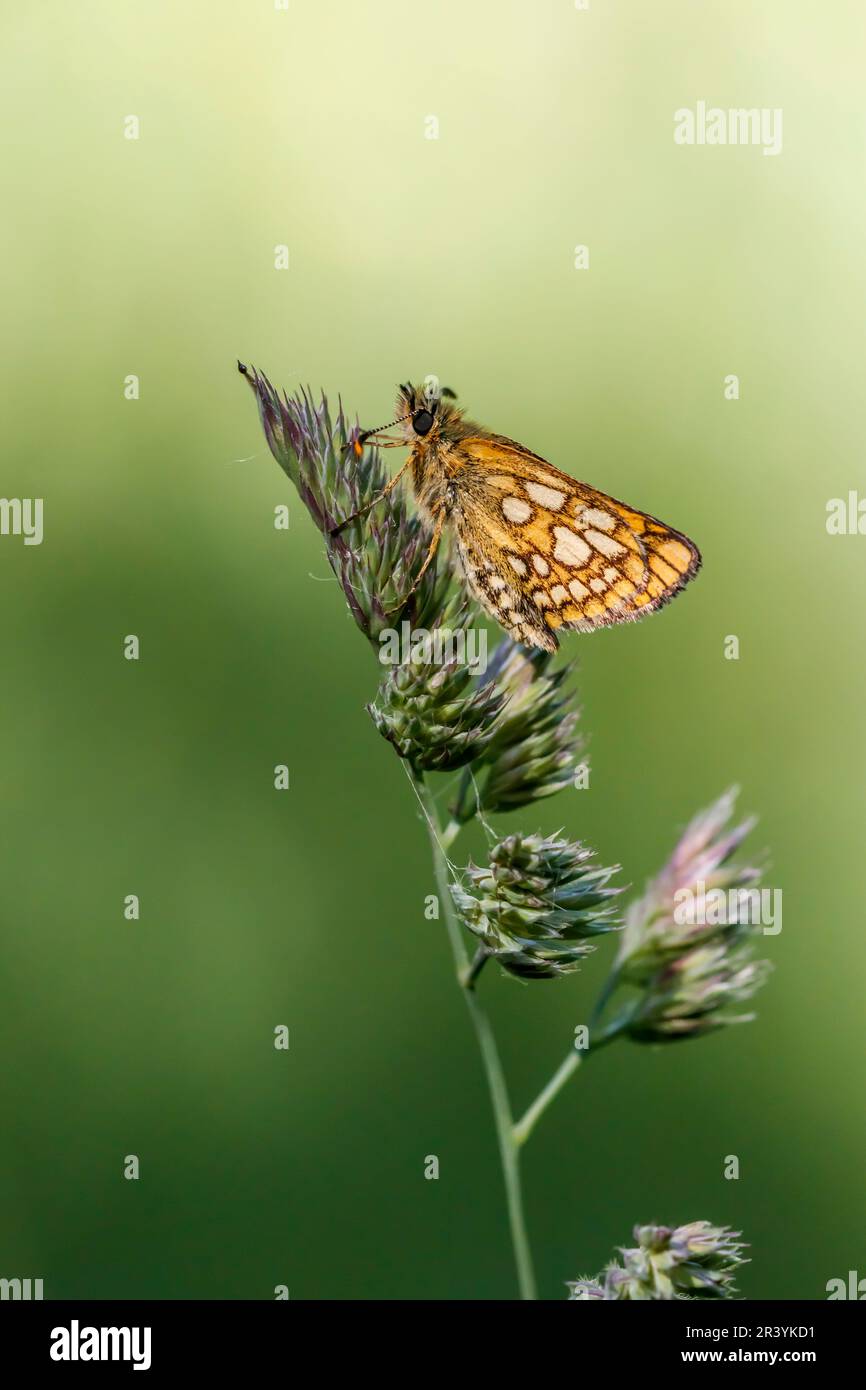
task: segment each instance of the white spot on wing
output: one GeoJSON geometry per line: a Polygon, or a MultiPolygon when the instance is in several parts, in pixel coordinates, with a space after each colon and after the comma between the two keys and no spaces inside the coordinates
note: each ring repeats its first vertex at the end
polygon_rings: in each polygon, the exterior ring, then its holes
{"type": "Polygon", "coordinates": [[[568,592],[565,586],[560,584],[554,587],[551,591],[551,597],[554,602],[559,605],[566,601],[568,597],[568,592]]]}
{"type": "Polygon", "coordinates": [[[569,584],[568,588],[574,598],[578,600],[582,600],[589,597],[589,590],[579,579],[573,579],[569,584]]]}
{"type": "Polygon", "coordinates": [[[596,593],[601,593],[605,591],[607,587],[603,579],[597,578],[592,578],[590,581],[590,588],[596,593]]]}
{"type": "MultiPolygon", "coordinates": [[[[568,528],[561,526],[557,526],[552,529],[556,540],[554,556],[558,561],[571,566],[577,566],[585,564],[591,554],[590,548],[582,538],[568,528]]],[[[586,533],[591,537],[592,533],[586,533]]],[[[604,537],[605,542],[609,539],[604,537]]]]}
{"type": "Polygon", "coordinates": [[[587,508],[581,515],[581,524],[596,527],[603,531],[608,531],[613,529],[616,524],[616,518],[601,510],[592,508],[587,508]]]}
{"type": "Polygon", "coordinates": [[[566,494],[558,489],[545,486],[536,482],[526,481],[525,486],[528,495],[541,506],[554,511],[560,511],[565,504],[566,494]]]}
{"type": "Polygon", "coordinates": [[[595,549],[608,558],[612,558],[624,552],[625,548],[610,537],[592,529],[588,529],[584,533],[595,549]]]}
{"type": "Polygon", "coordinates": [[[532,558],[533,565],[538,575],[545,578],[549,572],[549,565],[545,559],[537,553],[532,558]]]}
{"type": "Polygon", "coordinates": [[[507,557],[510,565],[518,575],[524,576],[527,572],[527,567],[523,560],[518,556],[509,554],[507,557]]]}
{"type": "Polygon", "coordinates": [[[532,514],[532,509],[526,501],[514,496],[508,496],[502,499],[502,511],[507,520],[517,524],[521,524],[527,521],[532,514]]]}

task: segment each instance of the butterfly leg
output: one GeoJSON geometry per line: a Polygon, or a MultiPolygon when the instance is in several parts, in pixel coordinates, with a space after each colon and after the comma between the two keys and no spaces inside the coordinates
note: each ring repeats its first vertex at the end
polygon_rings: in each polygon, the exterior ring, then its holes
{"type": "Polygon", "coordinates": [[[446,510],[443,506],[437,513],[432,539],[425,559],[410,588],[398,603],[385,611],[385,615],[387,616],[401,609],[416,590],[430,565],[438,549],[446,516],[446,510]]]}
{"type": "Polygon", "coordinates": [[[353,522],[364,515],[387,496],[399,480],[411,461],[411,455],[398,471],[390,480],[381,493],[360,509],[352,514],[330,530],[330,536],[335,537],[353,522]]]}

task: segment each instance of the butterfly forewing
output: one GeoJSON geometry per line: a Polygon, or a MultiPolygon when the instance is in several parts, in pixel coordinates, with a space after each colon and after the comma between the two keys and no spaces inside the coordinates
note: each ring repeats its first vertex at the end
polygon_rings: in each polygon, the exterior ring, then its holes
{"type": "Polygon", "coordinates": [[[465,437],[453,445],[449,462],[456,497],[451,517],[467,582],[483,606],[518,641],[555,651],[558,629],[588,630],[637,619],[663,605],[698,571],[701,554],[687,537],[649,516],[570,477],[514,442],[498,436],[465,437]]]}

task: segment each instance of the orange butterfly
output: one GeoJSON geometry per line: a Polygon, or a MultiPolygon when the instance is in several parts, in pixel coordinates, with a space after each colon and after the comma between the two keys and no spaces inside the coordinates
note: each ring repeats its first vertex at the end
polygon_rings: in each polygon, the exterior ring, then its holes
{"type": "Polygon", "coordinates": [[[352,445],[357,453],[368,440],[381,447],[412,446],[409,458],[376,499],[335,528],[335,534],[384,498],[409,468],[417,507],[433,530],[430,547],[409,594],[432,562],[446,525],[452,527],[466,582],[479,603],[517,642],[555,652],[559,629],[586,631],[640,618],[667,603],[696,573],[702,561],[696,545],[683,534],[581,482],[576,481],[518,443],[471,422],[451,401],[454,392],[440,391],[435,378],[428,378],[423,388],[401,385],[397,401],[398,417],[390,425],[361,433],[352,445]],[[383,434],[394,426],[402,427],[396,437],[383,434]]]}

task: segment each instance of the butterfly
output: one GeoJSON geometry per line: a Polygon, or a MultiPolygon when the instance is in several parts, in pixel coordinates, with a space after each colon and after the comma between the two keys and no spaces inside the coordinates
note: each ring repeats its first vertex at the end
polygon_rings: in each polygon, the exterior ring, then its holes
{"type": "Polygon", "coordinates": [[[585,632],[641,618],[670,601],[701,568],[701,552],[687,536],[649,515],[569,476],[520,444],[472,422],[454,403],[454,392],[440,389],[436,378],[427,378],[424,387],[399,386],[396,419],[386,426],[358,434],[351,445],[359,455],[367,441],[384,448],[410,445],[407,461],[372,502],[334,528],[335,534],[384,498],[409,469],[416,505],[432,531],[428,552],[410,590],[411,595],[434,558],[446,527],[452,532],[466,584],[481,606],[520,644],[555,652],[559,633],[569,629],[585,632]]]}

